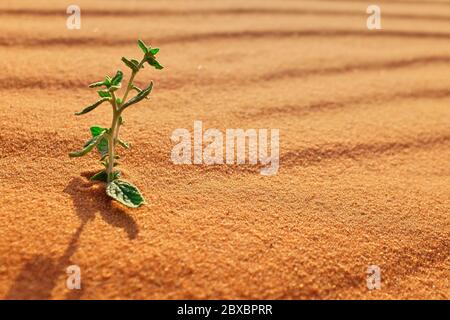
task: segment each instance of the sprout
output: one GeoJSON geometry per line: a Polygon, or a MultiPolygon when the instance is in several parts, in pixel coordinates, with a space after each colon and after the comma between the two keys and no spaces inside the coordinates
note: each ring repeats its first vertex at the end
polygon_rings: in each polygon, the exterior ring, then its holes
{"type": "Polygon", "coordinates": [[[127,67],[131,69],[131,75],[122,98],[116,97],[116,91],[121,88],[121,84],[123,79],[123,72],[118,70],[113,78],[106,76],[104,81],[96,82],[89,85],[90,88],[101,88],[97,92],[101,99],[74,115],[82,115],[91,112],[102,104],[107,101],[111,104],[113,114],[111,128],[105,128],[94,126],[90,128],[92,137],[84,146],[82,150],[70,153],[69,157],[80,157],[85,155],[96,148],[100,155],[100,161],[106,168],[89,178],[93,180],[107,183],[106,192],[112,198],[129,207],[135,208],[145,203],[145,200],[138,188],[131,183],[120,179],[120,172],[116,170],[118,156],[115,149],[116,145],[129,149],[129,144],[118,137],[120,127],[123,123],[122,113],[128,107],[139,102],[148,97],[152,90],[153,86],[153,81],[144,89],[138,88],[133,82],[136,75],[146,62],[151,66],[159,70],[164,68],[156,59],[155,55],[159,52],[159,48],[152,48],[146,45],[142,40],[138,40],[138,44],[144,54],[140,62],[134,59],[128,59],[122,56],[122,60],[127,67]],[[137,95],[127,100],[129,92],[133,90],[137,92],[137,95]]]}

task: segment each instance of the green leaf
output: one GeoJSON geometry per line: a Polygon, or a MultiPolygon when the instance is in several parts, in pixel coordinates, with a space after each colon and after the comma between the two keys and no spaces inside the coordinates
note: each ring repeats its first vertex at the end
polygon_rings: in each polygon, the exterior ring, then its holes
{"type": "Polygon", "coordinates": [[[151,55],[156,55],[159,51],[161,49],[157,48],[153,48],[149,50],[149,53],[153,54],[151,55]]]}
{"type": "Polygon", "coordinates": [[[97,91],[100,97],[103,98],[112,98],[112,96],[110,92],[102,90],[98,90],[100,91],[97,91]]]}
{"type": "Polygon", "coordinates": [[[138,46],[140,47],[144,54],[147,54],[148,53],[148,49],[146,45],[143,41],[139,39],[138,42],[138,46]]]}
{"type": "Polygon", "coordinates": [[[111,86],[115,86],[120,84],[123,78],[123,72],[119,70],[118,70],[116,74],[112,79],[111,82],[111,86]]]}
{"type": "Polygon", "coordinates": [[[103,98],[97,101],[93,104],[87,107],[81,111],[74,114],[77,115],[82,115],[87,113],[93,110],[97,107],[104,102],[108,100],[108,98],[103,98]]]}
{"type": "Polygon", "coordinates": [[[107,87],[109,87],[111,84],[111,80],[112,80],[110,76],[109,78],[108,74],[105,78],[104,82],[107,87]]]}
{"type": "MultiPolygon", "coordinates": [[[[108,144],[108,140],[104,137],[99,142],[97,146],[97,149],[100,154],[101,158],[103,158],[109,154],[108,144]]],[[[108,130],[105,128],[100,127],[96,126],[94,126],[90,128],[91,133],[93,137],[94,138],[103,133],[107,133],[108,130]]]]}
{"type": "Polygon", "coordinates": [[[101,158],[108,155],[109,154],[108,143],[107,139],[104,138],[98,143],[97,148],[97,149],[100,154],[101,158]]]}
{"type": "Polygon", "coordinates": [[[100,142],[104,135],[106,131],[103,132],[103,133],[93,138],[86,144],[85,144],[84,148],[80,151],[73,152],[69,153],[69,156],[72,157],[79,157],[83,156],[89,152],[100,142]]]}
{"type": "Polygon", "coordinates": [[[145,200],[142,195],[138,188],[132,184],[128,182],[123,180],[117,179],[109,183],[106,189],[106,193],[112,198],[127,206],[132,208],[136,208],[145,203],[145,200]]]}
{"type": "MultiPolygon", "coordinates": [[[[138,87],[133,84],[132,86],[133,87],[131,88],[139,93],[143,91],[142,89],[138,87]]],[[[144,98],[149,99],[148,95],[147,97],[144,98]]]]}
{"type": "Polygon", "coordinates": [[[140,101],[149,95],[151,91],[153,86],[153,82],[151,82],[149,86],[145,89],[140,92],[134,97],[129,100],[123,104],[122,108],[124,109],[127,107],[140,101]]]}
{"type": "Polygon", "coordinates": [[[127,66],[132,70],[135,72],[137,72],[139,69],[139,63],[136,64],[135,62],[132,62],[137,60],[131,60],[131,61],[127,59],[124,57],[122,57],[122,60],[125,64],[127,66]]]}
{"type": "MultiPolygon", "coordinates": [[[[107,182],[107,175],[106,170],[102,170],[91,177],[90,180],[94,181],[98,181],[107,182]]],[[[115,180],[119,178],[121,174],[119,171],[114,171],[113,174],[113,180],[115,180]]]]}
{"type": "MultiPolygon", "coordinates": [[[[92,137],[90,140],[86,142],[83,148],[88,146],[96,137],[102,134],[104,134],[104,136],[100,142],[98,143],[97,147],[100,153],[100,145],[104,144],[106,141],[106,145],[108,145],[108,140],[107,142],[106,136],[108,133],[108,129],[97,126],[94,126],[90,128],[90,130],[92,137]]],[[[103,158],[103,153],[102,156],[103,158]]]]}
{"type": "Polygon", "coordinates": [[[104,81],[100,82],[91,83],[89,86],[89,88],[99,87],[105,85],[106,85],[104,81]]]}
{"type": "Polygon", "coordinates": [[[91,177],[90,180],[95,181],[101,181],[106,182],[107,180],[107,174],[105,170],[102,170],[91,177]]]}
{"type": "Polygon", "coordinates": [[[130,144],[129,143],[122,140],[118,138],[116,140],[119,145],[120,145],[126,149],[129,149],[130,148],[130,144]]]}
{"type": "Polygon", "coordinates": [[[95,137],[101,134],[108,129],[97,126],[94,126],[90,128],[90,131],[93,137],[95,137]]]}
{"type": "Polygon", "coordinates": [[[121,172],[119,171],[114,171],[113,174],[113,180],[119,179],[121,175],[121,172]]]}
{"type": "Polygon", "coordinates": [[[160,70],[164,68],[163,66],[159,64],[159,63],[156,59],[152,57],[148,57],[146,61],[147,61],[148,64],[152,66],[156,69],[160,70]]]}

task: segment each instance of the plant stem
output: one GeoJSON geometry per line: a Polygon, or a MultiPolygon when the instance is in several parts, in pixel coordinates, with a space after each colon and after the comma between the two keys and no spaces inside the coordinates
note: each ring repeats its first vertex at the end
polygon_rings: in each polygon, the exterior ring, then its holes
{"type": "Polygon", "coordinates": [[[129,80],[128,85],[127,83],[127,88],[123,97],[122,102],[125,103],[126,101],[126,99],[131,89],[132,89],[134,78],[138,72],[141,68],[146,59],[146,57],[144,57],[141,61],[138,66],[138,71],[133,71],[129,80]]]}
{"type": "Polygon", "coordinates": [[[117,137],[119,126],[119,121],[121,112],[119,111],[119,107],[117,103],[115,94],[116,93],[112,92],[112,98],[113,98],[111,103],[113,108],[113,114],[112,121],[108,138],[108,147],[109,155],[107,171],[106,170],[107,176],[107,183],[110,183],[113,179],[113,174],[115,159],[115,142],[117,137]]]}
{"type": "Polygon", "coordinates": [[[115,145],[114,141],[115,131],[117,130],[118,116],[117,117],[118,112],[114,109],[113,116],[111,127],[108,138],[108,147],[109,155],[107,171],[106,170],[107,176],[107,183],[111,183],[113,176],[113,171],[115,159],[115,145]]]}
{"type": "Polygon", "coordinates": [[[133,86],[133,82],[136,75],[147,58],[144,57],[139,64],[137,71],[133,71],[127,85],[127,88],[123,97],[121,103],[117,104],[116,99],[114,92],[112,94],[113,117],[108,139],[108,145],[109,157],[107,171],[107,183],[110,183],[113,179],[113,174],[115,159],[115,146],[118,136],[120,125],[119,123],[122,111],[120,105],[124,103],[127,97],[133,86]]]}

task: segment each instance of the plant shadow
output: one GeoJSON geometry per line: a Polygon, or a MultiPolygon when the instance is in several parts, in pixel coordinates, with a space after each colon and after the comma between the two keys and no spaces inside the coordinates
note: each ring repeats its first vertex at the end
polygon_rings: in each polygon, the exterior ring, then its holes
{"type": "MultiPolygon", "coordinates": [[[[73,264],[71,259],[78,247],[80,237],[84,228],[89,221],[95,218],[95,214],[99,212],[101,217],[104,221],[112,226],[124,229],[127,233],[129,239],[132,240],[136,238],[139,230],[137,225],[133,218],[123,209],[113,204],[110,198],[105,195],[104,188],[96,183],[78,177],[71,180],[63,191],[71,196],[81,223],[72,237],[61,258],[52,258],[42,254],[35,255],[25,263],[6,295],[5,299],[19,300],[31,299],[44,300],[52,298],[52,292],[56,285],[59,277],[64,273],[67,267],[73,264]]],[[[83,284],[81,290],[69,290],[65,297],[67,299],[73,300],[82,298],[83,292],[83,284]]],[[[89,172],[82,175],[84,176],[90,175],[93,173],[89,172]]]]}
{"type": "MultiPolygon", "coordinates": [[[[88,221],[95,218],[96,213],[99,213],[101,217],[105,222],[114,227],[124,229],[127,233],[129,239],[132,240],[136,238],[139,232],[137,224],[131,216],[119,205],[113,202],[111,198],[106,195],[104,186],[99,183],[76,177],[71,180],[64,190],[65,193],[69,194],[72,198],[73,203],[76,209],[76,212],[82,222],[88,221]]],[[[85,172],[81,174],[85,177],[91,176],[96,172],[85,172]]]]}
{"type": "MultiPolygon", "coordinates": [[[[81,224],[73,235],[70,242],[62,256],[58,259],[48,257],[44,255],[40,254],[33,256],[29,261],[25,263],[5,297],[5,299],[21,300],[32,299],[42,300],[51,299],[53,290],[56,285],[56,281],[61,274],[68,266],[72,265],[71,258],[75,252],[78,246],[78,240],[87,221],[81,224]]],[[[66,295],[66,299],[79,299],[84,291],[82,290],[70,290],[78,292],[70,292],[66,295]]]]}

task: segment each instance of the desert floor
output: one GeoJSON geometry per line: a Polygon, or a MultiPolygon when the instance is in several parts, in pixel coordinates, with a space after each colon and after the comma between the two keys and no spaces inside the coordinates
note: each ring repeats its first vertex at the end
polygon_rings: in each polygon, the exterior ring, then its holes
{"type": "Polygon", "coordinates": [[[66,7],[74,1],[23,1],[3,0],[0,5],[0,297],[5,299],[28,298],[48,299],[135,298],[163,299],[190,298],[354,299],[450,298],[450,1],[376,1],[382,9],[382,30],[367,31],[367,1],[97,1],[77,0],[81,10],[81,30],[66,29],[66,7]],[[80,118],[73,114],[97,99],[95,91],[86,86],[125,67],[120,60],[122,56],[139,57],[138,37],[160,48],[159,61],[166,66],[163,71],[145,68],[136,79],[143,86],[153,79],[155,84],[151,99],[129,109],[120,135],[132,144],[132,149],[120,152],[124,177],[138,185],[149,203],[135,211],[110,201],[101,184],[92,183],[86,178],[102,168],[95,153],[83,158],[69,159],[68,152],[79,149],[88,138],[90,125],[110,126],[110,108],[105,105],[80,118]],[[280,128],[281,162],[277,176],[261,176],[257,167],[250,165],[176,165],[171,162],[171,132],[178,127],[192,130],[194,120],[202,120],[205,128],[280,128]],[[75,264],[81,267],[82,291],[66,289],[66,267],[75,264]],[[381,267],[381,290],[367,290],[366,271],[370,264],[381,267]]]}

